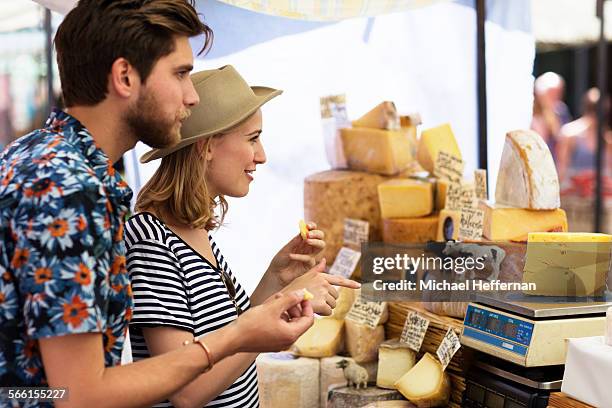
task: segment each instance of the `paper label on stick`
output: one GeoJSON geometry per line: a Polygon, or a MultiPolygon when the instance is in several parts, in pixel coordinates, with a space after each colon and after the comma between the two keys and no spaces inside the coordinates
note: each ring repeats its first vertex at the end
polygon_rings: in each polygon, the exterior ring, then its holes
{"type": "Polygon", "coordinates": [[[455,354],[461,346],[459,338],[455,333],[453,329],[449,328],[444,337],[436,353],[443,367],[443,370],[445,370],[455,354]]]}
{"type": "Polygon", "coordinates": [[[369,222],[361,220],[356,219],[346,218],[344,222],[344,245],[352,247],[359,249],[361,248],[361,244],[368,241],[369,227],[369,222]]]}
{"type": "Polygon", "coordinates": [[[477,169],[474,173],[475,186],[476,198],[479,199],[486,200],[488,199],[487,182],[487,176],[486,170],[482,169],[477,169]]]}
{"type": "Polygon", "coordinates": [[[430,322],[429,320],[421,316],[415,312],[410,312],[407,316],[400,338],[400,341],[407,344],[409,348],[417,352],[419,352],[430,322]]]}
{"type": "Polygon", "coordinates": [[[473,208],[477,207],[477,203],[476,196],[475,187],[473,183],[464,183],[461,185],[460,200],[460,209],[467,208],[473,208]]]}
{"type": "Polygon", "coordinates": [[[367,301],[360,295],[359,295],[346,316],[346,318],[351,320],[358,324],[366,326],[374,330],[379,323],[386,306],[386,302],[378,301],[367,301]]]}
{"type": "Polygon", "coordinates": [[[461,240],[478,240],[482,238],[482,236],[484,225],[484,211],[476,208],[461,208],[461,219],[459,228],[458,237],[461,240]]]}
{"type": "Polygon", "coordinates": [[[361,253],[352,249],[347,247],[342,247],[339,251],[328,273],[331,275],[341,276],[345,278],[349,278],[353,273],[360,259],[361,253]]]}
{"type": "Polygon", "coordinates": [[[461,159],[446,152],[440,151],[434,164],[434,175],[439,178],[454,183],[460,183],[463,177],[464,162],[461,159]]]}

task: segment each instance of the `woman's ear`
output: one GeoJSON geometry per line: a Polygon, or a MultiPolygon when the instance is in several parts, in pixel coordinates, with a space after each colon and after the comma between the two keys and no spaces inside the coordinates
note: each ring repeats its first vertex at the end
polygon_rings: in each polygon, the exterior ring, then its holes
{"type": "Polygon", "coordinates": [[[211,137],[202,139],[197,142],[197,148],[199,156],[204,159],[208,161],[212,160],[214,153],[216,142],[216,137],[211,137]]]}

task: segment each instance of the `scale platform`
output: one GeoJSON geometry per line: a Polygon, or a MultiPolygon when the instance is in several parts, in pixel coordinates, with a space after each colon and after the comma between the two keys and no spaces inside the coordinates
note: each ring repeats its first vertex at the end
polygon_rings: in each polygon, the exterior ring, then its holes
{"type": "Polygon", "coordinates": [[[475,302],[468,304],[461,339],[461,344],[525,367],[551,366],[564,364],[566,351],[565,338],[600,336],[605,332],[605,313],[608,307],[612,306],[612,302],[604,301],[570,302],[566,298],[556,299],[560,303],[556,303],[554,298],[514,294],[503,296],[476,296],[475,302]]]}

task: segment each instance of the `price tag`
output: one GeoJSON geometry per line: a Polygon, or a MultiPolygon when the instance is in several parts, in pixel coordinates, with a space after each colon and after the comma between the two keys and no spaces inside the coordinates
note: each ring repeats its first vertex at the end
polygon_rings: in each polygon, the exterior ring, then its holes
{"type": "Polygon", "coordinates": [[[329,275],[343,276],[341,277],[349,278],[353,273],[360,259],[361,253],[352,249],[347,247],[342,247],[338,253],[329,271],[329,275]]]}
{"type": "Polygon", "coordinates": [[[449,328],[444,337],[436,353],[443,367],[443,370],[445,370],[455,354],[461,346],[459,338],[455,333],[453,329],[449,328]]]}
{"type": "Polygon", "coordinates": [[[379,302],[368,301],[364,299],[360,294],[356,299],[351,308],[346,316],[346,318],[353,321],[358,324],[367,326],[374,330],[379,323],[386,306],[386,302],[378,301],[379,302]]]}
{"type": "Polygon", "coordinates": [[[359,249],[361,248],[361,244],[368,241],[369,227],[369,222],[355,219],[346,218],[344,222],[344,245],[359,249]]]}
{"type": "Polygon", "coordinates": [[[346,98],[345,94],[340,94],[338,95],[332,95],[320,98],[320,110],[322,119],[333,118],[337,121],[339,127],[345,127],[350,125],[350,120],[349,122],[346,106],[346,98]]]}
{"type": "Polygon", "coordinates": [[[469,182],[464,182],[466,183],[462,183],[460,193],[460,209],[477,207],[476,193],[474,184],[469,182]]]}
{"type": "Polygon", "coordinates": [[[486,200],[488,199],[487,182],[487,176],[486,170],[482,169],[477,169],[474,173],[475,186],[476,198],[479,199],[486,200]]]}
{"type": "Polygon", "coordinates": [[[400,338],[400,341],[407,344],[410,348],[416,352],[419,352],[430,322],[429,320],[421,316],[415,312],[410,312],[407,316],[400,338]]]}
{"type": "Polygon", "coordinates": [[[461,183],[463,176],[464,163],[461,159],[446,152],[440,151],[434,164],[434,175],[439,178],[454,183],[461,183]]]}
{"type": "Polygon", "coordinates": [[[484,225],[484,211],[476,208],[463,208],[461,211],[461,219],[459,228],[458,237],[461,240],[478,240],[482,238],[482,236],[484,225]]]}

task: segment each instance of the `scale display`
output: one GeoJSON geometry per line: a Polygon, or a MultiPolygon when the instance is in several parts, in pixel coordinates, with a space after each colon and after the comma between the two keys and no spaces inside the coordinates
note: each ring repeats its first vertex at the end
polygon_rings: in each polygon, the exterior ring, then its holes
{"type": "Polygon", "coordinates": [[[468,327],[503,338],[510,341],[527,346],[529,346],[533,332],[534,326],[533,324],[520,319],[514,318],[488,310],[479,308],[469,304],[463,326],[468,327]]]}

